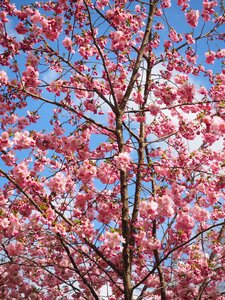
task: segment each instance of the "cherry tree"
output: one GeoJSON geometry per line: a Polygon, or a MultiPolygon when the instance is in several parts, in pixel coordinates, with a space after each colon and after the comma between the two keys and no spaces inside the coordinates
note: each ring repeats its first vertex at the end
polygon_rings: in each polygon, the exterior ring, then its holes
{"type": "Polygon", "coordinates": [[[224,1],[154,0],[69,0],[28,2],[23,7],[19,1],[0,0],[0,117],[1,121],[0,144],[0,299],[106,299],[113,300],[150,299],[225,299],[224,279],[225,275],[225,172],[224,136],[225,132],[225,72],[223,68],[225,53],[224,43],[224,1]]]}

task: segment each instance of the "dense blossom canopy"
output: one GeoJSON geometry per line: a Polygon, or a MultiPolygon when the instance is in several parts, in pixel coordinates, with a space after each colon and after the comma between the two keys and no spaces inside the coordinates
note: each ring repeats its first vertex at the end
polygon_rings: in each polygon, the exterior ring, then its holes
{"type": "Polygon", "coordinates": [[[94,0],[22,1],[0,0],[0,7],[0,178],[0,299],[55,299],[120,300],[225,299],[225,202],[225,154],[224,150],[225,114],[224,25],[225,21],[223,1],[159,0],[94,0]]]}

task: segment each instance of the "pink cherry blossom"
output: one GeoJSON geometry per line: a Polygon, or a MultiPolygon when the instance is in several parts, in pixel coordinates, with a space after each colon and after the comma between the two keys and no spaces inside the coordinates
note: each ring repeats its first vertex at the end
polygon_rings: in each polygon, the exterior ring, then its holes
{"type": "Polygon", "coordinates": [[[188,4],[190,0],[177,0],[177,3],[180,7],[181,5],[182,10],[184,10],[189,7],[189,4],[188,4]]]}
{"type": "Polygon", "coordinates": [[[141,217],[145,217],[152,218],[152,219],[156,217],[158,213],[157,210],[158,212],[158,206],[157,202],[153,201],[142,201],[140,204],[140,215],[141,217]]]}
{"type": "Polygon", "coordinates": [[[6,17],[8,13],[5,11],[1,11],[0,14],[0,18],[3,23],[5,23],[9,22],[9,19],[6,18],[8,17],[6,17]]]}
{"type": "Polygon", "coordinates": [[[174,215],[174,211],[172,199],[169,196],[165,195],[163,196],[158,198],[157,201],[159,209],[158,212],[161,216],[170,217],[174,215]]]}
{"type": "Polygon", "coordinates": [[[125,241],[124,240],[120,234],[116,231],[115,232],[111,232],[107,231],[105,235],[105,245],[106,245],[111,248],[113,248],[117,250],[119,250],[121,247],[121,243],[125,241]]]}
{"type": "Polygon", "coordinates": [[[68,37],[67,37],[62,41],[64,42],[62,42],[65,48],[72,53],[76,53],[75,52],[73,49],[73,45],[72,40],[68,37]]]}
{"type": "Polygon", "coordinates": [[[206,0],[208,1],[203,1],[202,6],[203,4],[203,9],[202,16],[204,20],[205,22],[206,20],[206,22],[210,20],[210,15],[214,13],[216,11],[213,8],[217,6],[217,1],[210,1],[206,0]]]}
{"type": "Polygon", "coordinates": [[[129,168],[130,162],[131,161],[130,156],[128,152],[122,152],[120,153],[116,156],[114,158],[116,165],[116,167],[120,170],[127,170],[125,169],[129,168]]]}
{"type": "Polygon", "coordinates": [[[126,45],[127,42],[126,41],[124,38],[124,34],[123,31],[119,30],[111,33],[112,43],[112,48],[114,49],[123,50],[126,45]]]}
{"type": "Polygon", "coordinates": [[[11,243],[6,247],[7,251],[10,256],[15,256],[20,254],[21,252],[22,254],[23,247],[22,243],[18,242],[14,244],[11,243]]]}
{"type": "Polygon", "coordinates": [[[216,58],[216,53],[214,51],[210,51],[205,54],[207,64],[208,63],[209,64],[213,64],[216,58]]]}
{"type": "Polygon", "coordinates": [[[30,137],[30,133],[28,131],[25,131],[21,132],[16,132],[13,140],[15,145],[15,149],[27,149],[35,146],[35,143],[32,137],[30,137]]]}
{"type": "Polygon", "coordinates": [[[56,81],[52,81],[50,84],[50,85],[48,89],[50,92],[54,93],[58,96],[59,96],[62,89],[62,86],[64,82],[61,80],[54,80],[56,81]]]}
{"type": "Polygon", "coordinates": [[[28,180],[29,180],[30,172],[26,163],[24,162],[20,162],[13,170],[13,175],[16,182],[22,186],[25,186],[28,180]]]}
{"type": "Polygon", "coordinates": [[[162,5],[163,8],[167,8],[171,7],[171,0],[163,0],[161,5],[162,5]]]}
{"type": "Polygon", "coordinates": [[[109,4],[109,0],[97,0],[96,3],[97,7],[102,10],[105,9],[103,8],[109,4]]]}
{"type": "Polygon", "coordinates": [[[24,83],[26,87],[34,87],[34,88],[38,87],[39,83],[40,83],[39,76],[39,72],[32,67],[34,66],[27,66],[27,69],[23,72],[23,76],[22,78],[24,83]]]}
{"type": "Polygon", "coordinates": [[[33,53],[29,53],[27,59],[27,66],[31,66],[35,68],[38,64],[39,60],[37,56],[36,57],[33,53]]]}
{"type": "Polygon", "coordinates": [[[201,87],[200,87],[198,92],[203,95],[207,95],[208,94],[208,90],[203,86],[201,87]]]}
{"type": "Polygon", "coordinates": [[[15,28],[18,33],[20,34],[24,34],[28,32],[28,29],[24,26],[22,22],[21,22],[15,27],[17,28],[15,28]]]}
{"type": "Polygon", "coordinates": [[[4,133],[3,131],[0,137],[0,148],[4,150],[9,147],[11,146],[11,144],[8,132],[4,131],[4,133]]]}
{"type": "Polygon", "coordinates": [[[179,42],[180,41],[179,37],[177,33],[174,29],[171,29],[169,35],[170,39],[174,42],[179,42]]]}
{"type": "Polygon", "coordinates": [[[140,5],[136,5],[135,7],[135,11],[138,13],[142,12],[141,11],[140,5]]]}
{"type": "Polygon", "coordinates": [[[6,85],[8,81],[8,77],[6,72],[4,70],[0,70],[0,88],[2,85],[6,85]]]}
{"type": "Polygon", "coordinates": [[[198,221],[203,222],[208,220],[210,216],[209,212],[206,210],[197,205],[193,208],[193,217],[198,221]]]}
{"type": "Polygon", "coordinates": [[[216,58],[220,58],[218,59],[223,58],[225,57],[225,49],[221,49],[217,51],[216,54],[216,58]]]}
{"type": "Polygon", "coordinates": [[[164,29],[164,25],[163,24],[159,22],[160,23],[158,23],[153,27],[157,30],[161,30],[164,29]]]}
{"type": "Polygon", "coordinates": [[[194,219],[186,213],[182,212],[181,212],[178,214],[176,228],[177,230],[181,230],[187,233],[189,233],[192,228],[194,227],[195,223],[194,224],[194,219]]]}
{"type": "Polygon", "coordinates": [[[52,191],[56,193],[63,193],[65,191],[66,185],[66,180],[65,176],[61,173],[57,173],[53,178],[51,178],[47,184],[47,185],[50,189],[52,191]]]}
{"type": "Polygon", "coordinates": [[[194,44],[195,42],[195,40],[191,34],[186,34],[185,37],[187,41],[188,44],[194,44]]]}
{"type": "Polygon", "coordinates": [[[199,10],[191,10],[189,11],[185,14],[186,18],[186,19],[188,23],[191,27],[197,27],[199,18],[200,17],[200,13],[199,10]]]}
{"type": "Polygon", "coordinates": [[[211,129],[216,133],[220,134],[224,134],[225,132],[225,120],[224,120],[220,117],[216,116],[214,117],[213,117],[211,125],[211,129]]]}
{"type": "Polygon", "coordinates": [[[9,218],[3,218],[2,220],[1,218],[0,225],[1,230],[5,229],[9,226],[10,222],[8,219],[9,218]]]}
{"type": "Polygon", "coordinates": [[[37,18],[37,20],[41,23],[42,27],[42,30],[45,35],[47,39],[49,39],[53,41],[57,39],[62,30],[62,28],[63,20],[61,16],[57,16],[54,18],[48,18],[50,19],[43,18],[39,19],[38,15],[37,18]]]}
{"type": "Polygon", "coordinates": [[[84,182],[86,182],[90,180],[95,177],[96,173],[97,173],[97,169],[92,162],[87,161],[89,160],[84,160],[83,164],[79,169],[78,173],[78,177],[84,182]]]}
{"type": "Polygon", "coordinates": [[[114,169],[113,165],[103,163],[102,161],[99,167],[97,174],[99,179],[100,179],[102,183],[108,184],[112,184],[113,183],[118,179],[118,175],[115,172],[115,167],[114,169]]]}
{"type": "Polygon", "coordinates": [[[144,101],[142,96],[141,92],[139,92],[135,95],[134,99],[135,103],[139,104],[143,104],[144,101]]]}

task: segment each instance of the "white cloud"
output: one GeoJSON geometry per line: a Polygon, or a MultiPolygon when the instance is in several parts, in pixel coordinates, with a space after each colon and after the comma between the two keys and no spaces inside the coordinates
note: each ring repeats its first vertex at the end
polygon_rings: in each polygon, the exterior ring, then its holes
{"type": "MultiPolygon", "coordinates": [[[[189,152],[191,152],[195,151],[199,149],[203,143],[203,139],[201,135],[199,135],[193,140],[191,140],[183,139],[187,145],[189,152]]],[[[224,140],[225,139],[221,138],[219,140],[214,143],[208,148],[210,149],[218,152],[223,150],[224,146],[224,140]]],[[[189,75],[188,80],[189,78],[189,82],[195,86],[195,87],[197,91],[204,82],[198,78],[195,77],[191,75],[189,75]]],[[[183,116],[186,120],[191,121],[195,120],[198,114],[199,113],[186,113],[179,109],[178,108],[179,111],[183,116]]],[[[177,127],[179,121],[177,117],[172,116],[170,111],[169,109],[164,111],[165,115],[166,115],[172,120],[173,124],[177,127]]],[[[152,71],[155,76],[156,74],[156,79],[158,74],[159,76],[161,70],[165,70],[165,67],[160,63],[154,67],[152,71]]],[[[200,93],[196,92],[195,95],[195,100],[196,102],[201,101],[202,97],[203,97],[200,93]]],[[[176,71],[173,71],[173,74],[171,79],[171,83],[172,83],[175,76],[180,73],[176,71]]],[[[166,81],[164,79],[160,79],[160,76],[158,82],[166,81]]]]}
{"type": "Polygon", "coordinates": [[[112,290],[110,286],[108,285],[110,284],[105,284],[100,290],[100,296],[101,298],[107,300],[105,299],[109,299],[107,298],[112,295],[112,290]]]}
{"type": "Polygon", "coordinates": [[[56,77],[59,77],[59,74],[54,70],[50,69],[46,72],[45,72],[43,76],[42,77],[42,78],[45,82],[50,83],[58,78],[56,77]]]}

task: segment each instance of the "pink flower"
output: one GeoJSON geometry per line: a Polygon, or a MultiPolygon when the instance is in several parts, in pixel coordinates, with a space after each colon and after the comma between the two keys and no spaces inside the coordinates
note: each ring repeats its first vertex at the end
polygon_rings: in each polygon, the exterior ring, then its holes
{"type": "Polygon", "coordinates": [[[103,10],[105,6],[107,6],[109,4],[109,0],[97,0],[96,3],[96,7],[99,9],[103,10]]]}
{"type": "Polygon", "coordinates": [[[177,3],[180,7],[181,5],[182,10],[185,10],[188,6],[189,8],[189,3],[188,5],[189,0],[177,0],[177,3]]]}
{"type": "Polygon", "coordinates": [[[186,57],[187,61],[193,64],[195,64],[197,60],[198,56],[197,56],[192,53],[191,54],[191,50],[189,53],[187,50],[186,55],[186,57]]]}
{"type": "Polygon", "coordinates": [[[88,199],[87,195],[80,193],[78,193],[76,197],[75,207],[80,209],[81,210],[85,210],[86,204],[88,199]]]}
{"type": "Polygon", "coordinates": [[[5,229],[9,226],[10,222],[8,218],[2,218],[4,219],[0,219],[0,228],[1,230],[5,229]]]}
{"type": "Polygon", "coordinates": [[[114,41],[117,42],[121,42],[119,41],[123,40],[124,34],[122,31],[116,31],[111,34],[113,38],[114,41]]]}
{"type": "Polygon", "coordinates": [[[80,179],[84,182],[86,182],[90,180],[94,177],[96,176],[97,170],[96,166],[92,163],[94,162],[89,162],[88,160],[84,160],[83,164],[80,168],[78,174],[79,179],[80,179]]]}
{"type": "Polygon", "coordinates": [[[154,104],[150,104],[147,108],[153,116],[155,116],[161,111],[159,107],[158,106],[154,104]]]}
{"type": "Polygon", "coordinates": [[[177,219],[176,229],[179,230],[181,230],[188,233],[193,228],[195,224],[194,220],[188,213],[184,212],[179,212],[177,219]]]}
{"type": "Polygon", "coordinates": [[[187,41],[188,44],[194,44],[195,42],[195,40],[191,34],[186,34],[185,37],[187,41]]]}
{"type": "Polygon", "coordinates": [[[159,22],[153,27],[157,30],[161,30],[164,29],[164,25],[160,22],[159,22]]]}
{"type": "Polygon", "coordinates": [[[2,154],[1,157],[3,161],[4,161],[7,166],[12,166],[14,165],[16,161],[15,157],[15,153],[11,152],[13,151],[8,151],[10,152],[7,152],[7,154],[2,154]]]}
{"type": "Polygon", "coordinates": [[[135,7],[135,11],[138,13],[142,12],[141,11],[140,5],[136,5],[135,7]]]}
{"type": "Polygon", "coordinates": [[[179,74],[175,76],[174,80],[176,84],[181,84],[182,85],[186,83],[187,83],[188,79],[188,76],[183,74],[179,74]]]}
{"type": "Polygon", "coordinates": [[[173,29],[171,29],[169,35],[170,39],[174,42],[179,42],[179,40],[180,40],[178,35],[176,31],[173,29]]]}
{"type": "Polygon", "coordinates": [[[210,12],[208,13],[214,13],[213,7],[214,8],[216,5],[217,7],[217,1],[210,1],[206,0],[205,2],[204,0],[202,4],[204,9],[208,11],[210,12]]]}
{"type": "Polygon", "coordinates": [[[130,163],[130,158],[129,153],[126,152],[122,152],[117,155],[119,156],[115,156],[114,159],[116,163],[116,167],[120,170],[126,170],[128,167],[130,163]]]}
{"type": "Polygon", "coordinates": [[[216,53],[214,51],[210,51],[206,53],[205,52],[206,62],[206,63],[211,64],[213,64],[216,58],[216,53]]]}
{"type": "Polygon", "coordinates": [[[59,96],[62,90],[63,80],[56,80],[51,82],[49,87],[46,89],[49,91],[56,94],[58,96],[59,96]]]}
{"type": "Polygon", "coordinates": [[[163,14],[162,10],[157,8],[155,12],[155,15],[158,16],[162,16],[163,14]]]}
{"type": "Polygon", "coordinates": [[[224,58],[225,56],[225,49],[220,49],[222,50],[218,50],[216,54],[216,58],[221,59],[219,58],[224,58]]]}
{"type": "Polygon", "coordinates": [[[225,134],[225,119],[224,121],[221,117],[217,116],[214,116],[216,117],[213,117],[211,125],[211,129],[216,133],[221,134],[225,134]]]}
{"type": "Polygon", "coordinates": [[[73,49],[73,45],[72,40],[68,37],[67,37],[62,41],[64,42],[62,42],[65,48],[72,53],[76,53],[75,52],[73,49]]]}
{"type": "Polygon", "coordinates": [[[0,137],[0,149],[4,149],[5,150],[6,148],[11,146],[11,145],[8,132],[4,131],[4,133],[3,131],[0,137]]]}
{"type": "Polygon", "coordinates": [[[142,95],[142,94],[143,93],[139,92],[135,95],[134,100],[136,104],[143,104],[144,102],[142,95]]]}
{"type": "Polygon", "coordinates": [[[192,212],[193,216],[196,220],[200,222],[204,222],[208,220],[210,216],[210,213],[206,210],[202,208],[198,205],[194,205],[196,206],[194,207],[192,212]]]}
{"type": "Polygon", "coordinates": [[[5,11],[0,11],[0,18],[3,23],[7,23],[9,21],[6,17],[8,13],[5,11]]]}
{"type": "Polygon", "coordinates": [[[97,109],[96,102],[93,100],[85,100],[84,103],[84,105],[86,109],[95,113],[97,113],[97,109]]]}
{"type": "Polygon", "coordinates": [[[34,139],[30,137],[30,133],[27,131],[23,131],[25,132],[16,132],[14,137],[15,149],[27,149],[34,146],[35,144],[34,139]]]}
{"type": "Polygon", "coordinates": [[[152,251],[158,249],[162,248],[161,247],[161,243],[160,240],[159,240],[154,237],[152,237],[148,240],[147,245],[148,250],[152,251]]]}
{"type": "Polygon", "coordinates": [[[13,175],[15,180],[21,187],[25,186],[30,177],[30,170],[29,172],[28,167],[26,163],[27,162],[20,162],[13,170],[13,175]]]}
{"type": "Polygon", "coordinates": [[[200,15],[199,10],[193,10],[193,9],[189,11],[185,14],[186,18],[186,19],[188,23],[191,27],[197,27],[198,23],[198,20],[200,15]]]}
{"type": "Polygon", "coordinates": [[[26,67],[27,66],[32,66],[34,69],[38,64],[39,60],[37,56],[32,53],[29,53],[27,59],[26,67]]]}
{"type": "Polygon", "coordinates": [[[61,173],[58,173],[51,178],[47,184],[47,185],[50,189],[52,191],[56,193],[61,193],[65,192],[66,186],[66,180],[65,176],[61,173]]]}
{"type": "Polygon", "coordinates": [[[89,57],[94,55],[96,52],[95,53],[95,48],[88,45],[84,46],[86,47],[81,46],[79,49],[79,54],[86,59],[89,59],[89,57]]]}
{"type": "Polygon", "coordinates": [[[56,16],[55,18],[51,18],[47,19],[43,18],[40,20],[38,21],[40,22],[42,26],[42,30],[46,37],[47,38],[53,41],[57,39],[62,30],[63,20],[64,19],[60,16],[56,16]]]}
{"type": "Polygon", "coordinates": [[[18,34],[24,34],[28,32],[29,30],[24,26],[22,22],[18,22],[20,23],[16,26],[15,30],[16,30],[18,34]]]}
{"type": "Polygon", "coordinates": [[[115,219],[115,218],[117,211],[118,207],[115,205],[109,202],[110,203],[100,203],[98,206],[98,220],[103,223],[108,224],[111,220],[115,219]]]}
{"type": "Polygon", "coordinates": [[[21,254],[24,247],[23,247],[22,243],[18,242],[14,243],[15,244],[10,243],[10,244],[6,246],[7,251],[10,256],[14,256],[19,255],[21,254]]]}
{"type": "Polygon", "coordinates": [[[30,21],[35,24],[35,23],[40,22],[43,18],[40,13],[39,11],[34,11],[34,16],[33,14],[30,18],[30,21]]]}
{"type": "Polygon", "coordinates": [[[102,183],[107,184],[113,184],[118,178],[117,172],[115,172],[116,170],[114,166],[109,163],[107,163],[101,162],[99,167],[98,170],[97,174],[99,179],[100,179],[102,183]]]}
{"type": "Polygon", "coordinates": [[[208,1],[203,1],[202,6],[203,4],[203,9],[202,16],[204,20],[205,22],[206,20],[206,22],[210,20],[210,15],[214,13],[216,11],[213,9],[216,5],[217,7],[217,1],[210,1],[210,2],[207,0],[208,1]]]}
{"type": "Polygon", "coordinates": [[[158,212],[160,216],[165,217],[172,217],[174,214],[173,202],[170,196],[168,195],[163,195],[162,197],[158,197],[157,201],[158,205],[158,212]]]}
{"type": "Polygon", "coordinates": [[[123,50],[129,45],[129,40],[128,36],[125,36],[124,32],[120,30],[113,32],[110,33],[110,36],[112,40],[112,47],[113,51],[114,49],[123,50]]]}
{"type": "Polygon", "coordinates": [[[50,223],[51,225],[51,222],[55,219],[56,215],[54,210],[49,207],[45,212],[45,216],[50,223]]]}
{"type": "Polygon", "coordinates": [[[121,243],[125,242],[124,241],[123,237],[116,231],[115,232],[111,232],[107,231],[105,234],[105,243],[108,247],[113,248],[118,248],[118,251],[121,247],[121,243]]]}
{"type": "Polygon", "coordinates": [[[204,10],[203,9],[202,16],[202,17],[204,20],[206,22],[210,20],[210,14],[206,12],[208,11],[204,10]]]}
{"type": "Polygon", "coordinates": [[[167,50],[172,46],[172,42],[170,41],[165,41],[164,44],[165,51],[169,51],[167,50]]]}
{"type": "Polygon", "coordinates": [[[167,8],[171,7],[171,0],[163,0],[161,5],[162,5],[163,8],[167,8]]]}
{"type": "Polygon", "coordinates": [[[221,76],[215,76],[219,79],[217,79],[217,84],[211,88],[210,93],[211,98],[214,100],[219,101],[223,101],[225,96],[225,83],[224,83],[225,81],[222,80],[221,76]]]}
{"type": "Polygon", "coordinates": [[[140,206],[140,215],[142,218],[147,217],[147,218],[151,218],[151,219],[156,217],[157,213],[158,206],[157,202],[150,200],[152,201],[141,201],[140,206]]]}
{"type": "Polygon", "coordinates": [[[198,92],[203,95],[208,95],[208,90],[204,87],[203,86],[199,88],[198,92]]]}
{"type": "Polygon", "coordinates": [[[7,74],[4,70],[0,70],[0,88],[2,85],[6,85],[8,82],[8,78],[7,74]]]}
{"type": "Polygon", "coordinates": [[[22,78],[24,83],[26,87],[36,87],[34,88],[38,87],[39,83],[40,83],[39,78],[39,72],[32,67],[34,66],[27,66],[27,68],[23,73],[22,72],[23,76],[22,78]]]}

